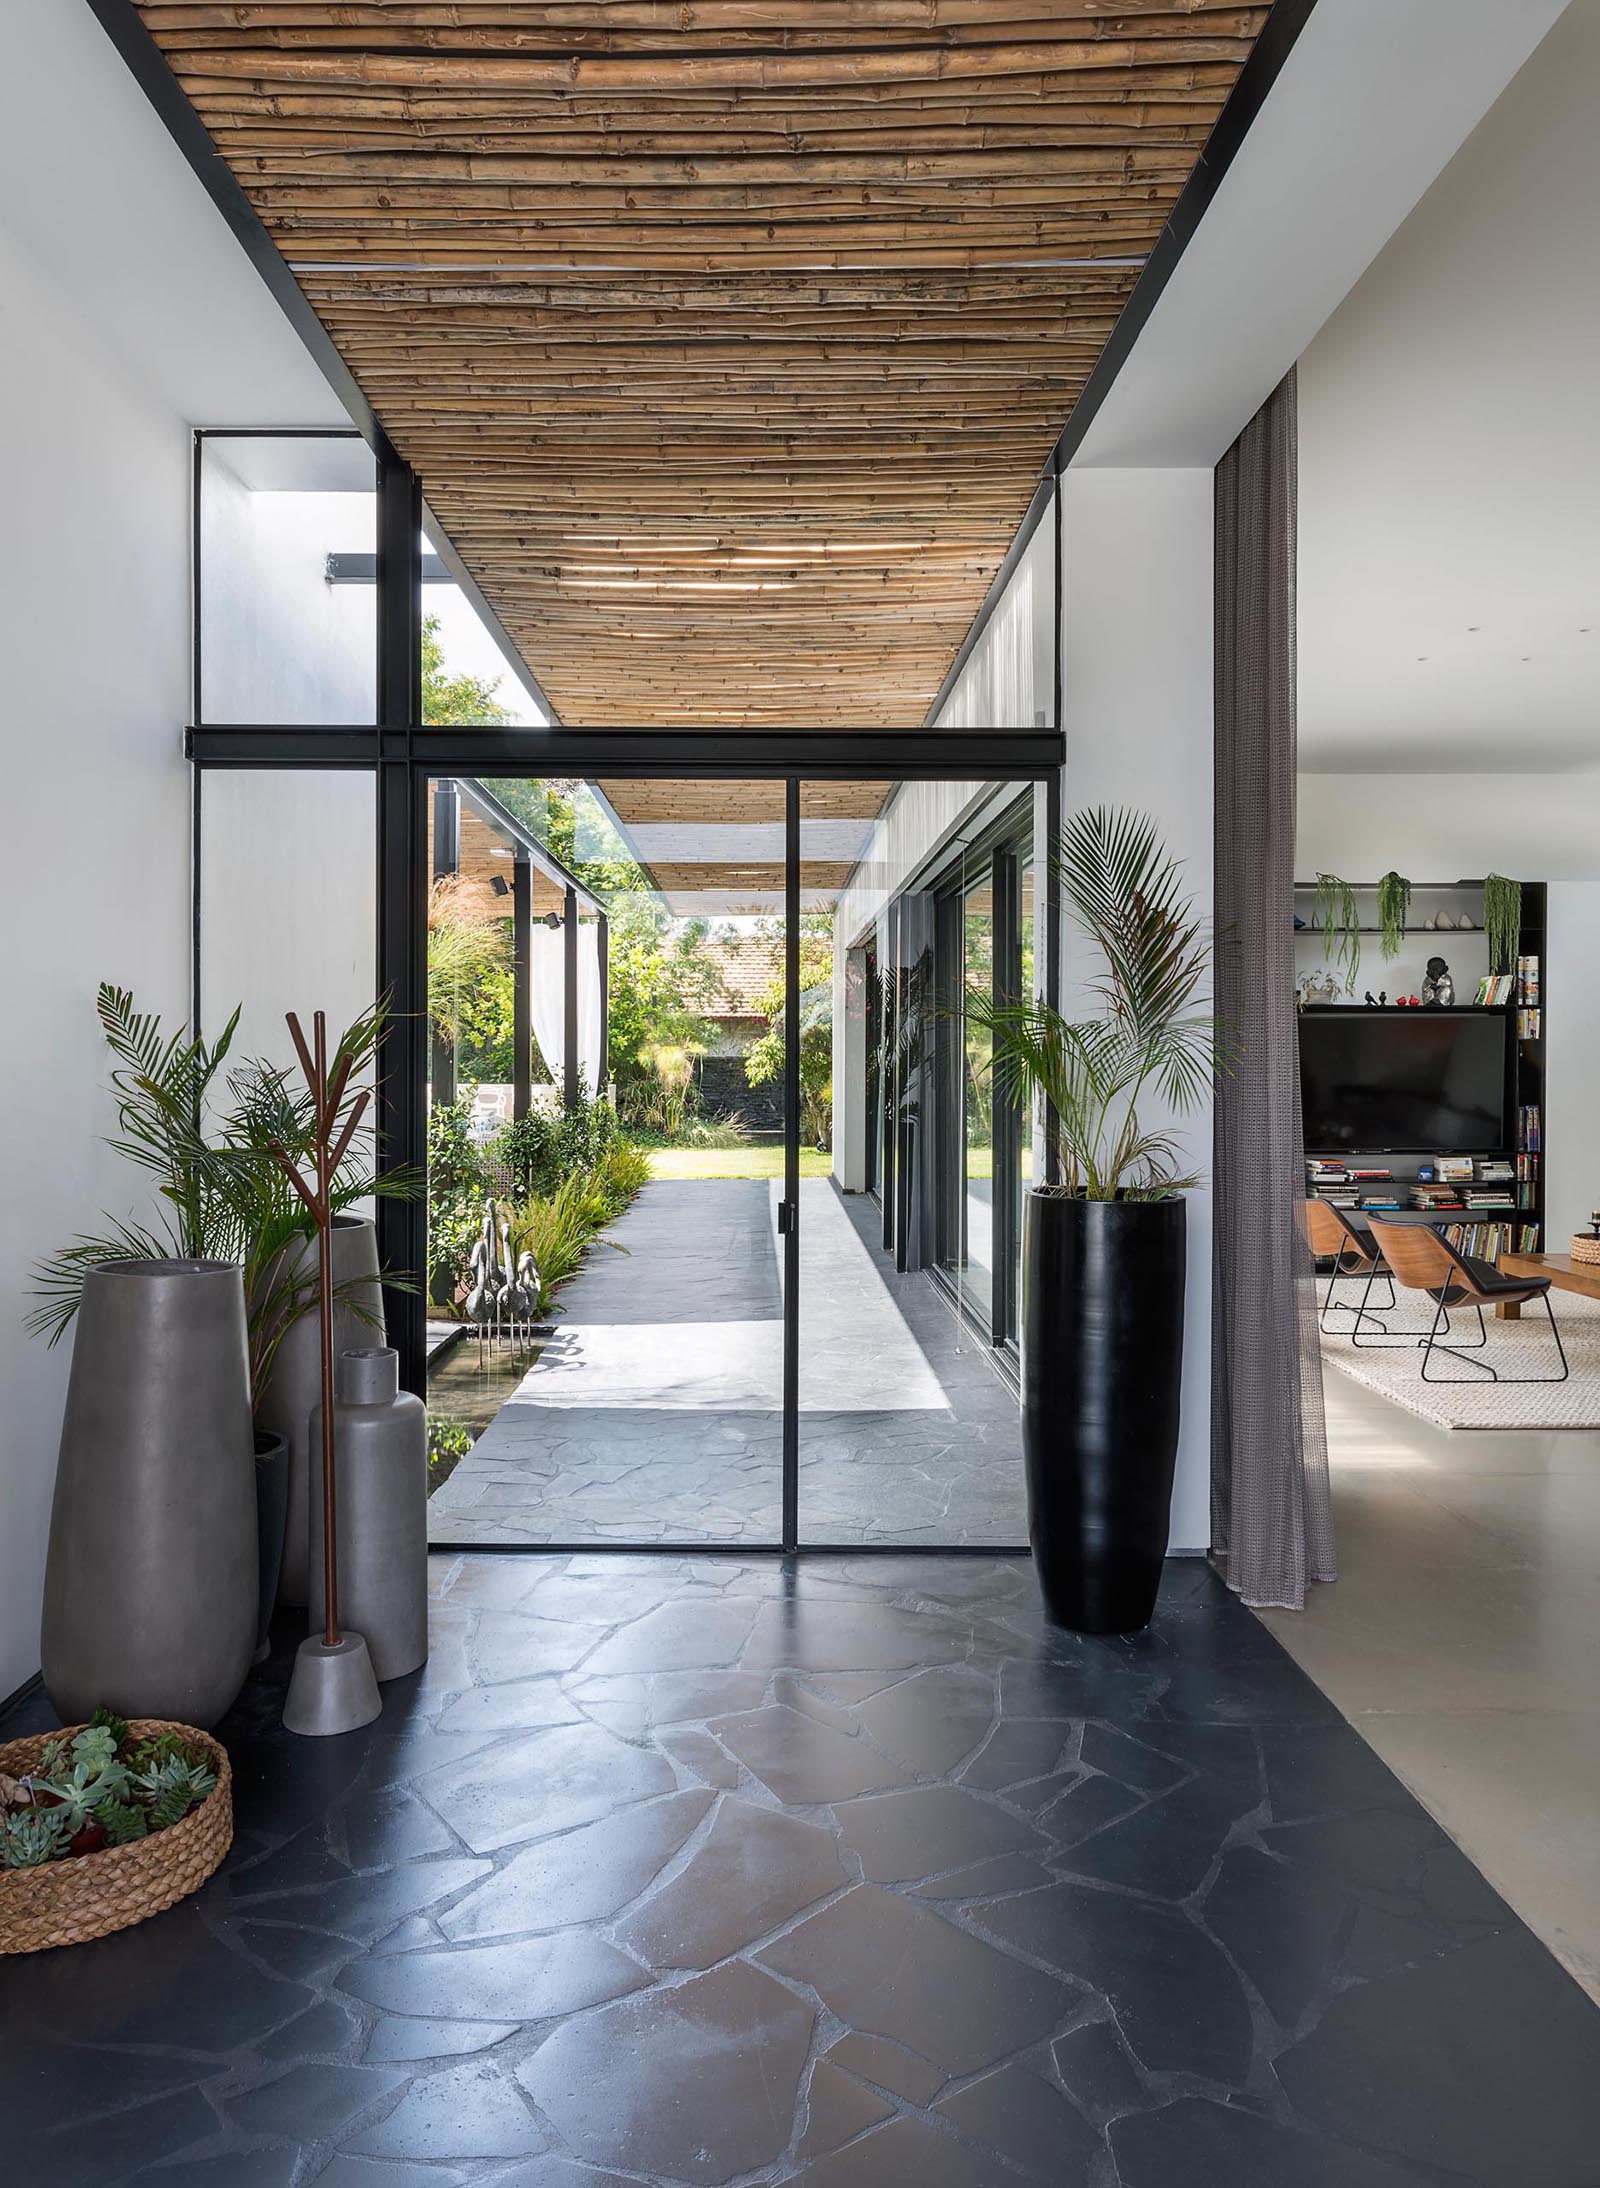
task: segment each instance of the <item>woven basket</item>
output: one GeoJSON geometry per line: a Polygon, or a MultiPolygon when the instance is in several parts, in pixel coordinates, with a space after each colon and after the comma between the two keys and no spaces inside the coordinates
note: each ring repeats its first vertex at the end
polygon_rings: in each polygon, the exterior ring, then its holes
{"type": "MultiPolygon", "coordinates": [[[[133,1925],[175,1904],[199,1886],[219,1866],[232,1840],[231,1770],[225,1749],[208,1735],[187,1725],[159,1720],[133,1720],[130,1734],[148,1740],[170,1732],[207,1753],[218,1776],[210,1796],[180,1822],[140,1840],[85,1856],[50,1862],[34,1868],[0,1870],[0,1954],[16,1954],[87,1941],[133,1925]]],[[[0,1745],[0,1773],[20,1777],[36,1767],[48,1742],[61,1736],[52,1732],[0,1745]]],[[[67,1727],[69,1736],[83,1727],[67,1727]]]]}
{"type": "Polygon", "coordinates": [[[1579,1234],[1571,1239],[1571,1258],[1575,1264],[1600,1266],[1600,1239],[1590,1234],[1579,1234]]]}

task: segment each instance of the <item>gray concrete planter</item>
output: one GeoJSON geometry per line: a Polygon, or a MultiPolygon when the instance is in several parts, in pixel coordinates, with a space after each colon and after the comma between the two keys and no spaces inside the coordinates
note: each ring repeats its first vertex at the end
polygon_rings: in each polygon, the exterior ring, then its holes
{"type": "Polygon", "coordinates": [[[81,1722],[102,1702],[125,1716],[211,1726],[226,1711],[244,1682],[256,1641],[258,1570],[255,1465],[243,1292],[239,1267],[216,1261],[136,1260],[101,1264],[88,1271],[77,1320],[52,1515],[43,1610],[42,1665],[49,1697],[66,1723],[81,1722]]]}
{"type": "MultiPolygon", "coordinates": [[[[317,1473],[310,1433],[310,1416],[320,1397],[319,1317],[314,1308],[287,1331],[277,1351],[265,1389],[259,1394],[256,1413],[258,1427],[283,1434],[289,1446],[288,1515],[277,1598],[282,1605],[303,1606],[308,1603],[309,1510],[317,1473]]],[[[333,1219],[332,1248],[335,1287],[366,1276],[372,1280],[337,1308],[334,1324],[334,1352],[383,1344],[383,1312],[375,1227],[370,1219],[340,1214],[333,1219]],[[373,1318],[364,1320],[358,1304],[373,1318]]],[[[297,1248],[306,1268],[314,1269],[317,1243],[309,1238],[297,1248]]]]}
{"type": "MultiPolygon", "coordinates": [[[[428,1654],[426,1410],[417,1396],[398,1392],[398,1355],[386,1347],[346,1350],[336,1361],[335,1427],[339,1613],[342,1627],[365,1638],[376,1678],[383,1682],[418,1669],[428,1654]]],[[[310,1631],[320,1631],[324,1617],[322,1505],[318,1496],[311,1507],[310,1631]]],[[[312,1415],[312,1445],[320,1452],[321,1406],[312,1415]]]]}

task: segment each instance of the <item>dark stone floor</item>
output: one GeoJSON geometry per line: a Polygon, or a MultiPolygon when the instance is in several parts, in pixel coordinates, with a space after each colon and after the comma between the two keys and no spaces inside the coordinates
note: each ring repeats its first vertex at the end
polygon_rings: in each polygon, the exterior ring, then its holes
{"type": "Polygon", "coordinates": [[[194,1900],[118,1938],[0,1966],[0,2132],[5,2178],[67,2188],[359,2188],[617,2188],[617,2183],[807,2183],[809,2188],[1470,2188],[1593,2188],[1600,2179],[1600,2013],[1204,1564],[1174,1564],[1148,1635],[1091,1643],[1044,1627],[1025,1562],[931,1557],[777,1560],[439,1558],[433,1656],[424,1673],[390,1687],[382,1721],[341,1741],[295,1742],[277,1724],[286,1656],[263,1672],[223,1730],[235,1763],[239,1836],[227,1865],[194,1900]]]}

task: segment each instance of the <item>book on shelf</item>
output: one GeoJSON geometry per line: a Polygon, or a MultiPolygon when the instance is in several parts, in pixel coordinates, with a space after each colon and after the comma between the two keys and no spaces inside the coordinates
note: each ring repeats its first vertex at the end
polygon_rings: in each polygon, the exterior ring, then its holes
{"type": "Polygon", "coordinates": [[[1475,1177],[1474,1159],[1469,1156],[1441,1156],[1436,1159],[1434,1166],[1438,1179],[1447,1183],[1471,1183],[1475,1177]]]}
{"type": "Polygon", "coordinates": [[[1536,1040],[1541,1038],[1542,1013],[1538,1007],[1522,1007],[1517,1011],[1517,1030],[1519,1039],[1536,1040]]]}
{"type": "Polygon", "coordinates": [[[1537,1007],[1540,1002],[1540,960],[1538,954],[1528,954],[1518,957],[1516,977],[1516,999],[1519,1004],[1537,1007]]]}
{"type": "Polygon", "coordinates": [[[1531,1253],[1538,1250],[1539,1228],[1537,1224],[1518,1224],[1508,1221],[1479,1221],[1450,1225],[1442,1234],[1456,1250],[1470,1256],[1494,1263],[1503,1252],[1531,1253]]]}
{"type": "Polygon", "coordinates": [[[1521,1105],[1518,1112],[1518,1145],[1520,1150],[1535,1154],[1541,1152],[1541,1112],[1538,1104],[1521,1105]]]}
{"type": "Polygon", "coordinates": [[[1481,1184],[1511,1183],[1514,1173],[1511,1162],[1503,1158],[1486,1158],[1479,1164],[1477,1182],[1481,1184]]]}
{"type": "Polygon", "coordinates": [[[1487,975],[1479,979],[1474,999],[1474,1007],[1498,1007],[1511,1002],[1516,986],[1516,977],[1508,973],[1497,975],[1487,975]]]}
{"type": "Polygon", "coordinates": [[[1386,1167],[1351,1167],[1348,1173],[1349,1177],[1358,1182],[1389,1182],[1393,1175],[1392,1170],[1386,1167]]]}

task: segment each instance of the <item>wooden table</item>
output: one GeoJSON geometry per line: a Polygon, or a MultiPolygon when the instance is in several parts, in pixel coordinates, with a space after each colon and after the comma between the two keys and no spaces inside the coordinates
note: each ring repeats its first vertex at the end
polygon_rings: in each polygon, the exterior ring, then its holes
{"type": "MultiPolygon", "coordinates": [[[[1548,1278],[1553,1287],[1600,1300],[1600,1265],[1574,1261],[1570,1255],[1505,1251],[1499,1255],[1497,1266],[1501,1272],[1509,1275],[1548,1278]]],[[[1497,1305],[1496,1317],[1503,1320],[1518,1320],[1521,1316],[1521,1304],[1497,1305]]]]}

